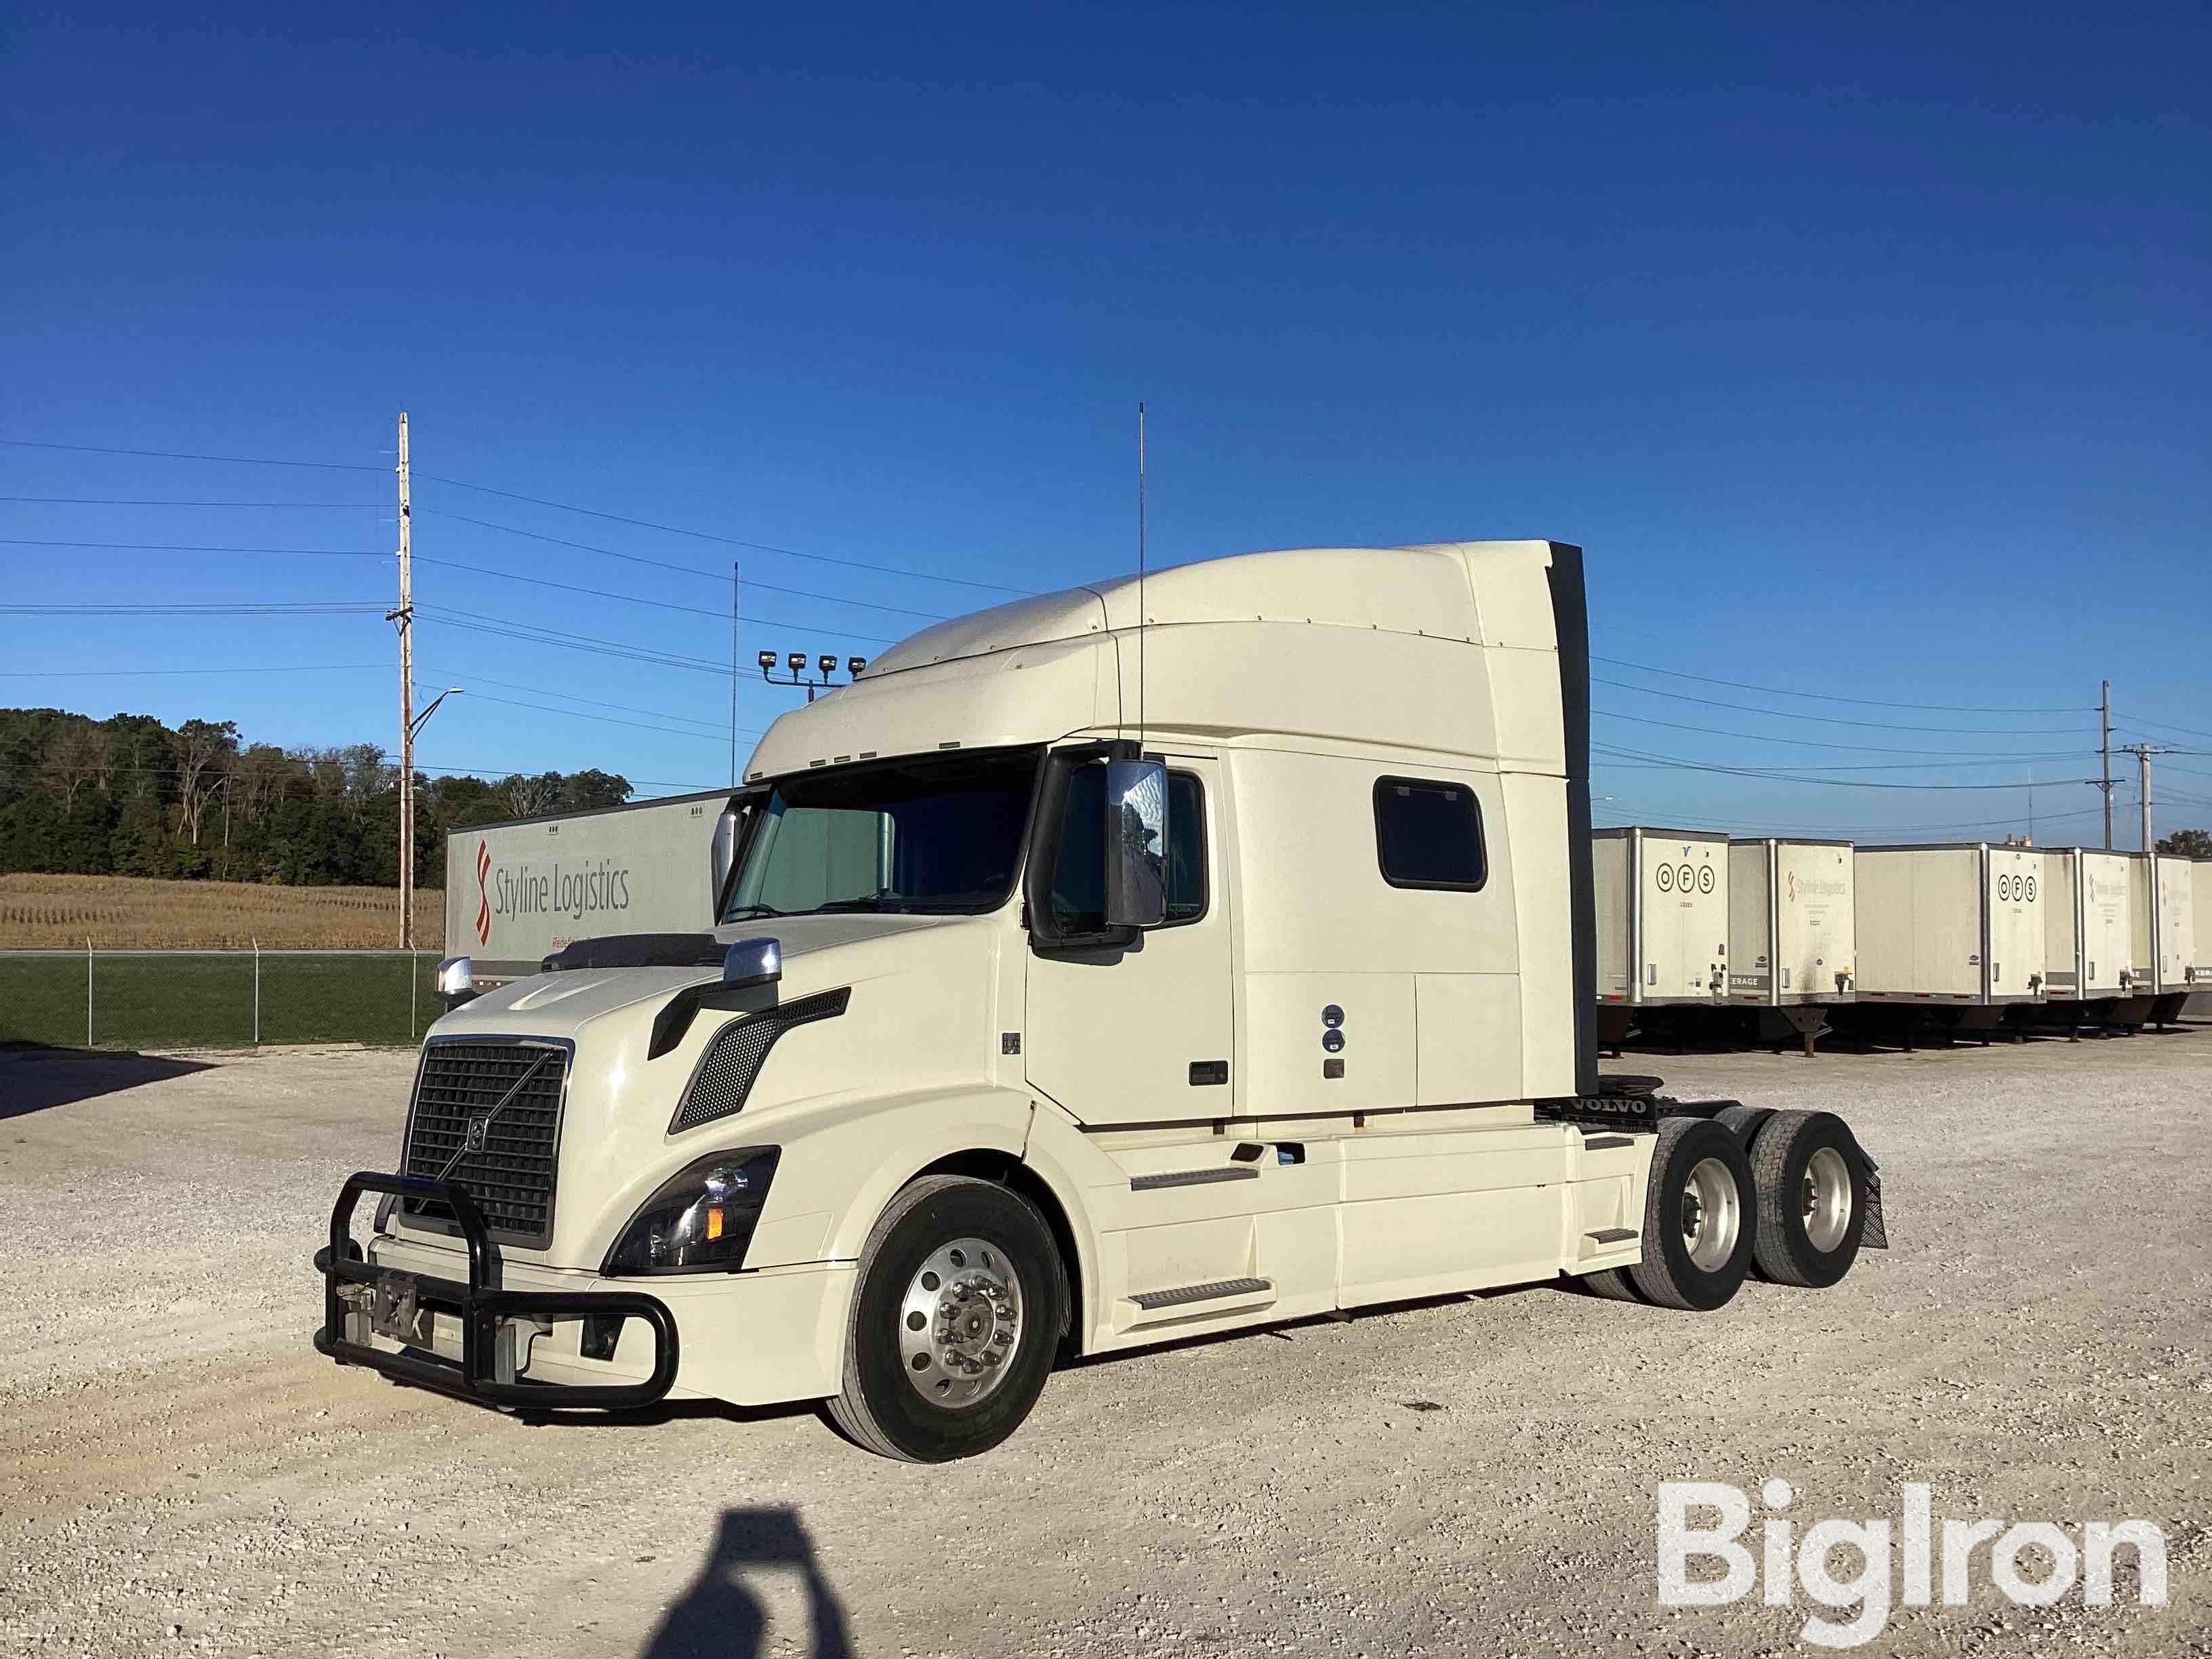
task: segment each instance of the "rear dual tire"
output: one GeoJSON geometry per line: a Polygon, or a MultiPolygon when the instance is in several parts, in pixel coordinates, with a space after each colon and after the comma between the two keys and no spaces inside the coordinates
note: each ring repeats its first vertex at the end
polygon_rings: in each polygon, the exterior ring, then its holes
{"type": "Polygon", "coordinates": [[[1632,1267],[1589,1275],[1584,1282],[1595,1295],[1688,1310],[1711,1311],[1732,1300],[1751,1267],[1759,1213],[1755,1182],[1749,1160],[1737,1135],[1712,1120],[1682,1116],[1662,1121],[1655,1141],[1645,1199],[1642,1261],[1632,1267]]]}
{"type": "Polygon", "coordinates": [[[1759,1274],[1772,1282],[1805,1288],[1826,1288],[1838,1282],[1853,1267],[1863,1240],[1869,1199],[1865,1158],[1846,1124],[1832,1112],[1775,1112],[1759,1129],[1752,1143],[1751,1162],[1759,1196],[1754,1255],[1759,1274]]]}

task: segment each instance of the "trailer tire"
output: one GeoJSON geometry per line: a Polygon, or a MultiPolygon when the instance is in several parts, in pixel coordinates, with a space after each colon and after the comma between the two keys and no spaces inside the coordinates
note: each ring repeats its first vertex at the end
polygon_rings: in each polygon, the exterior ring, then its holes
{"type": "Polygon", "coordinates": [[[979,1454],[1006,1440],[1028,1415],[1042,1390],[1067,1320],[1068,1294],[1065,1273],[1048,1224],[1025,1199],[994,1182],[939,1174],[920,1177],[894,1194],[862,1247],[846,1337],[842,1391],[826,1403],[833,1422],[857,1444],[896,1460],[933,1463],[979,1454]]]}
{"type": "Polygon", "coordinates": [[[1680,1117],[1662,1121],[1656,1139],[1646,1196],[1641,1262],[1626,1270],[1640,1297],[1656,1305],[1700,1311],[1717,1310],[1735,1297],[1751,1265],[1758,1220],[1757,1193],[1749,1158],[1735,1134],[1711,1119],[1680,1117]]]}
{"type": "Polygon", "coordinates": [[[1761,1128],[1753,1146],[1752,1158],[1759,1202],[1755,1256],[1761,1276],[1777,1283],[1807,1288],[1826,1288],[1839,1281],[1852,1267],[1861,1246],[1869,1202],[1864,1158],[1847,1125],[1833,1113],[1779,1111],[1761,1128]]]}

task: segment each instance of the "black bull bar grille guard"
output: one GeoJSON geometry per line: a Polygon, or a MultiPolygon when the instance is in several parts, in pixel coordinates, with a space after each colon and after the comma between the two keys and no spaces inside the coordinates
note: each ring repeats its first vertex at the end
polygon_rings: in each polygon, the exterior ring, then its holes
{"type": "Polygon", "coordinates": [[[498,1261],[484,1216],[469,1193],[457,1182],[363,1170],[347,1178],[331,1212],[329,1244],[313,1257],[325,1285],[324,1322],[313,1338],[316,1350],[340,1363],[368,1366],[389,1376],[505,1407],[623,1409],[649,1405],[665,1397],[676,1378],[679,1347],[674,1318],[659,1299],[635,1291],[518,1291],[497,1286],[498,1261]],[[617,1316],[642,1320],[654,1334],[654,1363],[643,1382],[605,1385],[524,1382],[515,1376],[511,1320],[544,1324],[591,1316],[617,1316]],[[362,1260],[350,1237],[350,1222],[362,1194],[370,1193],[434,1200],[448,1207],[467,1245],[467,1283],[383,1267],[362,1260]],[[461,1327],[460,1361],[410,1352],[392,1352],[371,1346],[368,1302],[380,1292],[412,1295],[416,1308],[453,1313],[461,1327]]]}

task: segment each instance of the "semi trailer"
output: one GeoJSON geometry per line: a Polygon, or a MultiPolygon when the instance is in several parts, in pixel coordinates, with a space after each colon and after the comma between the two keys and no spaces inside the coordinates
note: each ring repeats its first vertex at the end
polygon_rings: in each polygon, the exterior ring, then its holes
{"type": "Polygon", "coordinates": [[[2197,946],[2195,936],[2194,881],[2196,861],[2186,856],[2154,853],[2148,860],[2154,898],[2152,907],[2154,934],[2154,1002],[2151,1018],[2162,1026],[2179,1018],[2195,984],[2197,946]]]}
{"type": "Polygon", "coordinates": [[[1614,1047],[1638,1025],[1653,1030],[1668,1023],[1667,1010],[1716,1007],[1726,987],[1730,909],[1729,838],[1724,833],[1641,826],[1595,830],[1590,839],[1596,922],[1600,1043],[1614,1047]]]}
{"type": "Polygon", "coordinates": [[[1731,840],[1728,848],[1728,1003],[1756,1012],[1759,1036],[1768,1042],[1796,1034],[1808,1055],[1828,1027],[1826,1008],[1853,1000],[1856,957],[1853,844],[1847,841],[1765,837],[1731,840]]]}
{"type": "Polygon", "coordinates": [[[2148,958],[2148,946],[2136,945],[2132,866],[2141,864],[2141,855],[2112,850],[2069,847],[2039,848],[2045,933],[2045,1020],[2076,1035],[2081,1028],[2134,1030],[2149,1019],[2154,1004],[2150,981],[2137,978],[2136,962],[2148,958]]]}
{"type": "Polygon", "coordinates": [[[711,915],[714,900],[711,843],[714,828],[730,803],[731,790],[672,796],[611,807],[532,817],[454,830],[447,837],[445,903],[447,948],[471,955],[476,984],[486,986],[537,973],[544,958],[576,939],[614,933],[696,930],[711,915]]]}
{"type": "Polygon", "coordinates": [[[671,1396],[750,1405],[817,1400],[855,1443],[896,1458],[936,1462],[988,1449],[1027,1416],[1057,1361],[1417,1297],[1569,1278],[1607,1297],[1717,1310],[1753,1273],[1794,1287],[1832,1285],[1884,1236],[1876,1167],[1836,1115],[1684,1100],[1598,1073],[1584,598],[1579,550],[1526,541],[1252,553],[1024,599],[923,629],[763,735],[714,833],[714,926],[574,939],[526,977],[480,994],[465,957],[441,965],[452,1009],[427,1035],[396,1168],[351,1176],[332,1206],[317,1346],[332,1358],[511,1409],[635,1407],[671,1396]]]}
{"type": "Polygon", "coordinates": [[[2045,991],[2047,941],[2043,921],[2043,865],[2039,848],[1970,842],[1858,847],[1854,850],[1856,1023],[1868,1024],[1869,1006],[1887,1006],[1908,1030],[1919,1024],[1988,1035],[2008,1024],[2008,1010],[2041,1004],[2045,991]]]}

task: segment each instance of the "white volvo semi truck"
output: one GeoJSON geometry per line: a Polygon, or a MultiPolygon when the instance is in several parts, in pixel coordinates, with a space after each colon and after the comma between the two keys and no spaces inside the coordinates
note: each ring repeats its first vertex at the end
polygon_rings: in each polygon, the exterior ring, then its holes
{"type": "MultiPolygon", "coordinates": [[[[1666,1100],[1648,1079],[1601,1080],[1596,1066],[1584,594],[1578,549],[1528,541],[1258,552],[1028,599],[927,629],[766,733],[714,837],[716,926],[575,940],[535,974],[457,1004],[424,1042],[398,1169],[351,1176],[333,1208],[318,1347],[335,1358],[507,1407],[632,1407],[668,1396],[754,1404],[820,1399],[855,1442],[898,1458],[943,1461],[995,1445],[1030,1412],[1056,1360],[1435,1294],[1576,1276],[1605,1295],[1704,1310],[1728,1303],[1747,1274],[1819,1287],[1883,1238],[1875,1169],[1834,1115],[1666,1100]]],[[[451,994],[468,998],[469,963],[443,969],[451,994]]]]}

